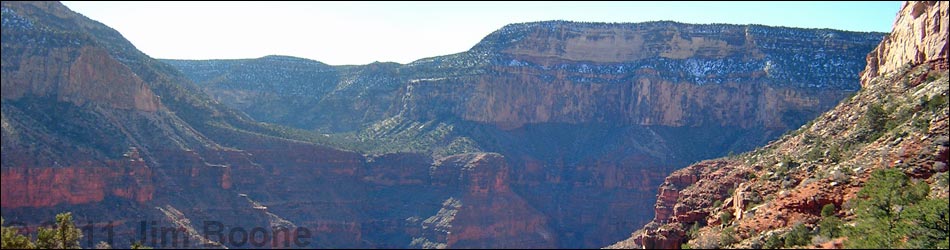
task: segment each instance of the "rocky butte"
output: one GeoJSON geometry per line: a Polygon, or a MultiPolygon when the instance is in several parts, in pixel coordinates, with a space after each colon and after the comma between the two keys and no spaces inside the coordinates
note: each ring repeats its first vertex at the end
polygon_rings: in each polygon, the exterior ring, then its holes
{"type": "MultiPolygon", "coordinates": [[[[884,34],[746,25],[697,25],[668,22],[616,24],[551,21],[508,25],[489,35],[469,51],[402,64],[388,63],[336,67],[300,58],[278,56],[241,60],[156,60],[140,52],[116,31],[54,2],[2,2],[2,26],[2,214],[6,221],[21,222],[28,233],[59,212],[71,211],[79,224],[114,230],[113,246],[126,247],[130,239],[159,247],[208,246],[250,247],[249,243],[207,233],[208,222],[219,222],[224,232],[253,228],[309,230],[312,234],[306,247],[318,248],[495,248],[599,247],[621,240],[653,217],[657,188],[672,170],[698,160],[751,149],[809,121],[860,88],[859,72],[866,67],[865,58],[884,34]],[[142,221],[157,228],[176,228],[185,236],[169,240],[139,236],[142,221]]],[[[85,248],[109,238],[97,230],[83,238],[85,248]]],[[[677,182],[686,185],[693,180],[686,176],[677,182]]]]}
{"type": "MultiPolygon", "coordinates": [[[[864,198],[858,196],[876,170],[891,169],[908,176],[911,182],[926,183],[931,187],[926,197],[943,204],[942,210],[930,211],[937,216],[926,222],[936,225],[933,230],[944,230],[936,239],[946,242],[947,222],[947,168],[950,157],[950,140],[948,136],[948,45],[948,2],[924,2],[910,1],[904,3],[897,16],[892,31],[867,57],[867,67],[861,74],[862,90],[799,129],[751,152],[732,157],[703,161],[672,173],[660,186],[655,207],[656,214],[653,220],[626,240],[616,243],[611,247],[626,248],[679,248],[685,244],[692,247],[763,248],[775,239],[790,238],[796,225],[803,225],[808,232],[828,230],[822,219],[823,207],[834,204],[831,216],[840,218],[845,224],[860,225],[856,203],[864,198]],[[732,230],[731,240],[724,242],[720,237],[726,229],[732,230]]],[[[809,248],[841,248],[847,237],[821,238],[810,233],[803,246],[809,248]]],[[[909,238],[889,242],[893,247],[909,238]]],[[[924,236],[923,232],[913,231],[914,237],[924,236]]]]}

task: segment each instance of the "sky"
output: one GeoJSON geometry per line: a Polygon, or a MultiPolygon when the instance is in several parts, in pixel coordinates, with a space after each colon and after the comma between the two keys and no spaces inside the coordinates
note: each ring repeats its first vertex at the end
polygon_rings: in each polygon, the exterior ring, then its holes
{"type": "Polygon", "coordinates": [[[490,33],[510,23],[556,20],[592,22],[639,22],[668,20],[687,23],[704,24],[712,23],[753,24],[806,28],[825,28],[855,31],[889,32],[901,5],[901,1],[872,2],[352,2],[82,2],[63,1],[70,9],[117,30],[140,50],[154,58],[169,59],[232,59],[257,58],[269,55],[287,55],[311,59],[334,65],[365,64],[377,61],[407,63],[420,59],[466,51],[490,33]]]}

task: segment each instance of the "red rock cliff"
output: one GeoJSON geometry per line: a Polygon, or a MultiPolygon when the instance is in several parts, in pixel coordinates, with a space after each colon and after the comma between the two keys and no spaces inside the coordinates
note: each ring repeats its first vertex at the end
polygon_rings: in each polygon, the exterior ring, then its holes
{"type": "Polygon", "coordinates": [[[7,208],[34,207],[32,208],[48,207],[65,204],[71,205],[88,204],[102,201],[106,196],[115,196],[143,203],[152,199],[156,186],[152,181],[152,173],[148,166],[140,158],[123,161],[114,161],[101,165],[89,162],[87,166],[49,167],[41,168],[37,167],[3,168],[0,177],[3,184],[1,206],[7,208]]]}
{"type": "Polygon", "coordinates": [[[947,60],[950,55],[950,48],[947,41],[950,34],[950,25],[948,25],[948,3],[941,1],[907,1],[902,6],[894,23],[892,32],[867,56],[867,67],[861,74],[862,86],[867,85],[870,80],[878,76],[897,71],[906,65],[916,65],[926,62],[941,61],[943,69],[947,69],[947,60]]]}
{"type": "MultiPolygon", "coordinates": [[[[31,56],[25,53],[17,65],[9,67],[17,67],[16,71],[4,72],[2,79],[2,98],[15,100],[25,95],[48,96],[55,96],[57,100],[81,105],[93,103],[119,109],[130,109],[146,111],[155,111],[162,106],[160,102],[141,78],[140,78],[125,65],[117,61],[104,49],[86,46],[81,48],[65,48],[51,49],[48,54],[31,56]]],[[[20,51],[12,49],[6,53],[16,53],[20,51]]]]}
{"type": "Polygon", "coordinates": [[[435,163],[430,171],[433,179],[433,185],[450,187],[455,186],[460,189],[459,193],[445,200],[442,207],[436,214],[422,221],[422,235],[413,239],[413,246],[427,248],[514,248],[535,247],[550,248],[558,246],[554,232],[549,226],[547,218],[510,190],[508,180],[508,168],[502,156],[494,153],[473,153],[446,157],[435,163]]]}

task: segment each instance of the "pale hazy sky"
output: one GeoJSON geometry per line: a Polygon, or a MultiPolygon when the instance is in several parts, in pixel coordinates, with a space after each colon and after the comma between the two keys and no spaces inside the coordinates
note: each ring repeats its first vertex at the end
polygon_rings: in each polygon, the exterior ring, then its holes
{"type": "Polygon", "coordinates": [[[366,64],[376,61],[390,61],[406,63],[423,58],[466,51],[488,34],[510,23],[550,20],[563,20],[593,22],[639,22],[665,20],[692,23],[760,24],[778,26],[888,32],[901,5],[900,1],[878,2],[77,2],[63,1],[65,5],[75,11],[116,29],[140,50],[154,58],[173,59],[223,59],[256,58],[268,55],[287,55],[312,59],[333,65],[366,64]]]}

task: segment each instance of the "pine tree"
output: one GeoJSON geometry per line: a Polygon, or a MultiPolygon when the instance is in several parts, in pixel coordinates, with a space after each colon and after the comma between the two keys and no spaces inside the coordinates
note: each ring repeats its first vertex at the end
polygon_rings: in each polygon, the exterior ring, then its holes
{"type": "Polygon", "coordinates": [[[819,234],[829,239],[833,239],[842,236],[842,231],[841,227],[844,223],[840,219],[834,216],[830,216],[822,219],[819,224],[820,231],[819,234]]]}
{"type": "Polygon", "coordinates": [[[809,231],[805,225],[801,223],[797,223],[790,232],[786,233],[785,237],[784,246],[787,247],[799,246],[808,244],[810,238],[809,231]]]}
{"type": "Polygon", "coordinates": [[[54,238],[56,233],[54,229],[52,229],[45,227],[38,227],[37,230],[37,239],[35,244],[37,249],[60,249],[63,248],[59,246],[54,238]]]}
{"type": "Polygon", "coordinates": [[[823,206],[821,212],[822,218],[819,224],[819,234],[830,239],[836,238],[841,236],[842,234],[841,230],[842,222],[839,218],[835,216],[835,205],[830,203],[823,206]]]}
{"type": "MultiPolygon", "coordinates": [[[[32,249],[36,247],[30,240],[30,238],[24,235],[20,234],[16,228],[12,227],[4,227],[0,226],[0,233],[2,233],[2,242],[0,242],[0,248],[7,249],[32,249]]],[[[5,224],[5,222],[1,216],[0,219],[0,225],[5,224]]]]}
{"type": "Polygon", "coordinates": [[[928,199],[908,209],[907,219],[910,220],[907,231],[910,234],[907,242],[909,248],[950,249],[950,214],[950,205],[946,200],[940,199],[928,199]]]}
{"type": "Polygon", "coordinates": [[[81,230],[75,226],[72,220],[71,213],[67,212],[56,215],[56,223],[53,228],[39,227],[37,230],[37,239],[35,244],[37,248],[44,249],[80,249],[80,240],[83,236],[81,230]]]}
{"type": "Polygon", "coordinates": [[[926,198],[929,191],[929,186],[923,182],[915,184],[904,173],[897,169],[886,169],[872,172],[871,177],[859,192],[855,207],[856,225],[847,232],[849,239],[845,245],[850,248],[904,248],[903,239],[910,236],[914,224],[909,216],[912,206],[926,198]]]}
{"type": "Polygon", "coordinates": [[[56,233],[54,237],[59,247],[63,249],[80,249],[80,240],[83,236],[81,230],[76,227],[72,220],[71,212],[65,212],[67,213],[56,214],[56,220],[57,224],[56,233]]]}

